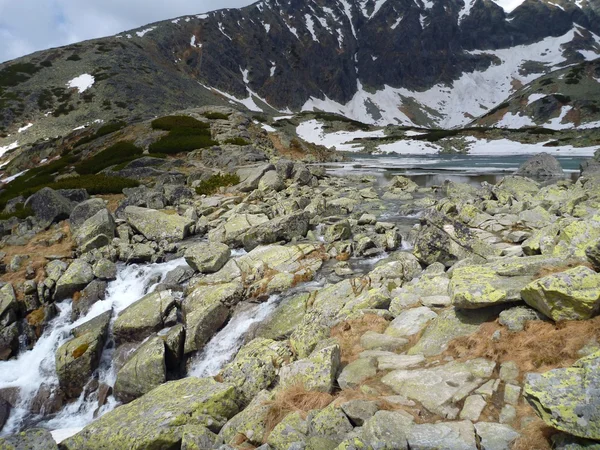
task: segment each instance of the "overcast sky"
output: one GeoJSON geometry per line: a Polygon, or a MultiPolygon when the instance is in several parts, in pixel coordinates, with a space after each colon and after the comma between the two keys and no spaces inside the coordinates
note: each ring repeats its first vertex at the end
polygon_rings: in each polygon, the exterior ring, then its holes
{"type": "Polygon", "coordinates": [[[153,22],[190,14],[197,14],[221,8],[245,6],[256,0],[69,0],[0,0],[0,62],[8,60],[47,48],[60,46],[84,40],[116,34],[122,31],[138,27],[153,22]]]}

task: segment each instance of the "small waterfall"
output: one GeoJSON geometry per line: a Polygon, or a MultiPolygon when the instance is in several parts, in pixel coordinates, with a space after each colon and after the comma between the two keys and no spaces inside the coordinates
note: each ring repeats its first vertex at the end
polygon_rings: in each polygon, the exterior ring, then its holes
{"type": "Polygon", "coordinates": [[[188,375],[198,377],[207,377],[216,375],[222,367],[233,359],[243,342],[244,336],[253,324],[258,323],[266,319],[276,308],[280,300],[280,295],[272,295],[266,302],[238,311],[223,329],[212,338],[201,353],[199,353],[191,363],[188,375]]]}
{"type": "MultiPolygon", "coordinates": [[[[76,400],[68,404],[58,413],[48,420],[31,415],[30,406],[40,385],[57,386],[58,382],[55,367],[55,354],[57,349],[71,338],[70,331],[80,325],[107,311],[112,310],[112,322],[116,319],[118,313],[156,288],[159,282],[169,271],[186,264],[183,258],[160,264],[119,266],[116,280],[109,283],[105,300],[96,302],[85,316],[71,324],[71,300],[57,304],[59,315],[52,320],[32,350],[21,353],[17,359],[0,362],[0,388],[17,388],[19,392],[19,402],[13,410],[8,421],[2,430],[2,436],[18,432],[24,426],[34,423],[52,430],[71,428],[71,435],[95,419],[94,414],[98,406],[96,396],[92,395],[86,398],[84,393],[76,400]]],[[[113,348],[109,346],[104,349],[98,373],[98,382],[113,386],[116,377],[112,365],[113,348]]],[[[111,396],[97,414],[99,416],[113,409],[118,402],[111,396]]]]}

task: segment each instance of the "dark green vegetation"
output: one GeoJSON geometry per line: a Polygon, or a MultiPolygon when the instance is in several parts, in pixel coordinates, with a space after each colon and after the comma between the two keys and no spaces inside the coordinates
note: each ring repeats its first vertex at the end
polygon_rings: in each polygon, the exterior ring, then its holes
{"type": "Polygon", "coordinates": [[[242,146],[248,145],[251,143],[250,142],[240,137],[234,137],[236,138],[231,138],[226,140],[222,143],[227,144],[242,146]]]}
{"type": "Polygon", "coordinates": [[[140,157],[143,153],[142,149],[129,142],[122,141],[115,144],[110,147],[79,163],[75,167],[76,171],[81,175],[95,174],[111,166],[129,162],[140,157]]]}
{"type": "Polygon", "coordinates": [[[0,221],[7,220],[13,217],[20,219],[24,219],[34,214],[30,208],[26,208],[23,203],[18,203],[15,207],[15,211],[11,213],[0,213],[0,221]]]}
{"type": "Polygon", "coordinates": [[[170,132],[149,146],[150,153],[174,154],[208,147],[219,144],[211,139],[210,128],[208,124],[199,121],[189,116],[167,116],[162,118],[157,119],[152,122],[152,128],[168,131],[170,132]]]}
{"type": "Polygon", "coordinates": [[[338,114],[323,112],[309,112],[311,113],[304,113],[308,115],[313,115],[316,119],[321,120],[336,122],[343,122],[349,124],[355,128],[363,131],[367,131],[371,128],[369,125],[356,120],[354,120],[338,114]]]}
{"type": "Polygon", "coordinates": [[[103,136],[110,134],[119,130],[125,127],[126,123],[122,121],[118,121],[116,122],[111,122],[106,124],[102,126],[93,134],[89,136],[85,137],[78,141],[75,145],[76,147],[93,141],[103,136]]]}
{"type": "Polygon", "coordinates": [[[216,192],[221,187],[226,187],[235,185],[239,183],[241,178],[236,174],[218,174],[210,177],[209,179],[202,181],[196,189],[196,193],[199,195],[210,195],[216,192]]]}
{"type": "Polygon", "coordinates": [[[117,194],[122,193],[122,189],[135,187],[139,186],[139,182],[131,179],[106,175],[102,174],[96,175],[86,175],[79,177],[65,179],[51,184],[47,187],[54,189],[85,189],[90,195],[109,194],[117,194]]]}
{"type": "Polygon", "coordinates": [[[211,112],[209,113],[205,113],[204,116],[209,119],[214,120],[227,120],[229,117],[229,115],[221,113],[215,112],[211,112]]]}
{"type": "Polygon", "coordinates": [[[18,63],[9,66],[0,71],[0,93],[3,87],[13,87],[27,80],[41,69],[34,64],[30,63],[18,63]]]}

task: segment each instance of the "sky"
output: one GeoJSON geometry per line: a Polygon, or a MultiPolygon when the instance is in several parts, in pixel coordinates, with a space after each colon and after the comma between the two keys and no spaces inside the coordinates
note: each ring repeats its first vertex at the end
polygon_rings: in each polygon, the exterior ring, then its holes
{"type": "Polygon", "coordinates": [[[153,22],[185,15],[198,14],[217,9],[244,6],[252,3],[256,0],[76,0],[0,0],[0,62],[10,60],[36,51],[100,37],[112,35],[153,22]]]}

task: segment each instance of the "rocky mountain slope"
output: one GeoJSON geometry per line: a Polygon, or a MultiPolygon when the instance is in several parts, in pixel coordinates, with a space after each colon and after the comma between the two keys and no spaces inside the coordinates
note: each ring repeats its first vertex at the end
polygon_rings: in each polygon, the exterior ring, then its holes
{"type": "Polygon", "coordinates": [[[232,104],[242,108],[271,113],[318,109],[337,112],[364,122],[452,127],[466,124],[504,101],[512,91],[555,69],[599,56],[600,23],[596,1],[528,0],[509,13],[491,0],[386,1],[382,0],[324,0],[320,2],[264,0],[245,8],[224,10],[160,22],[114,36],[44,51],[0,65],[0,134],[0,148],[70,132],[74,128],[117,117],[129,120],[147,119],[163,112],[206,104],[232,104]]]}

